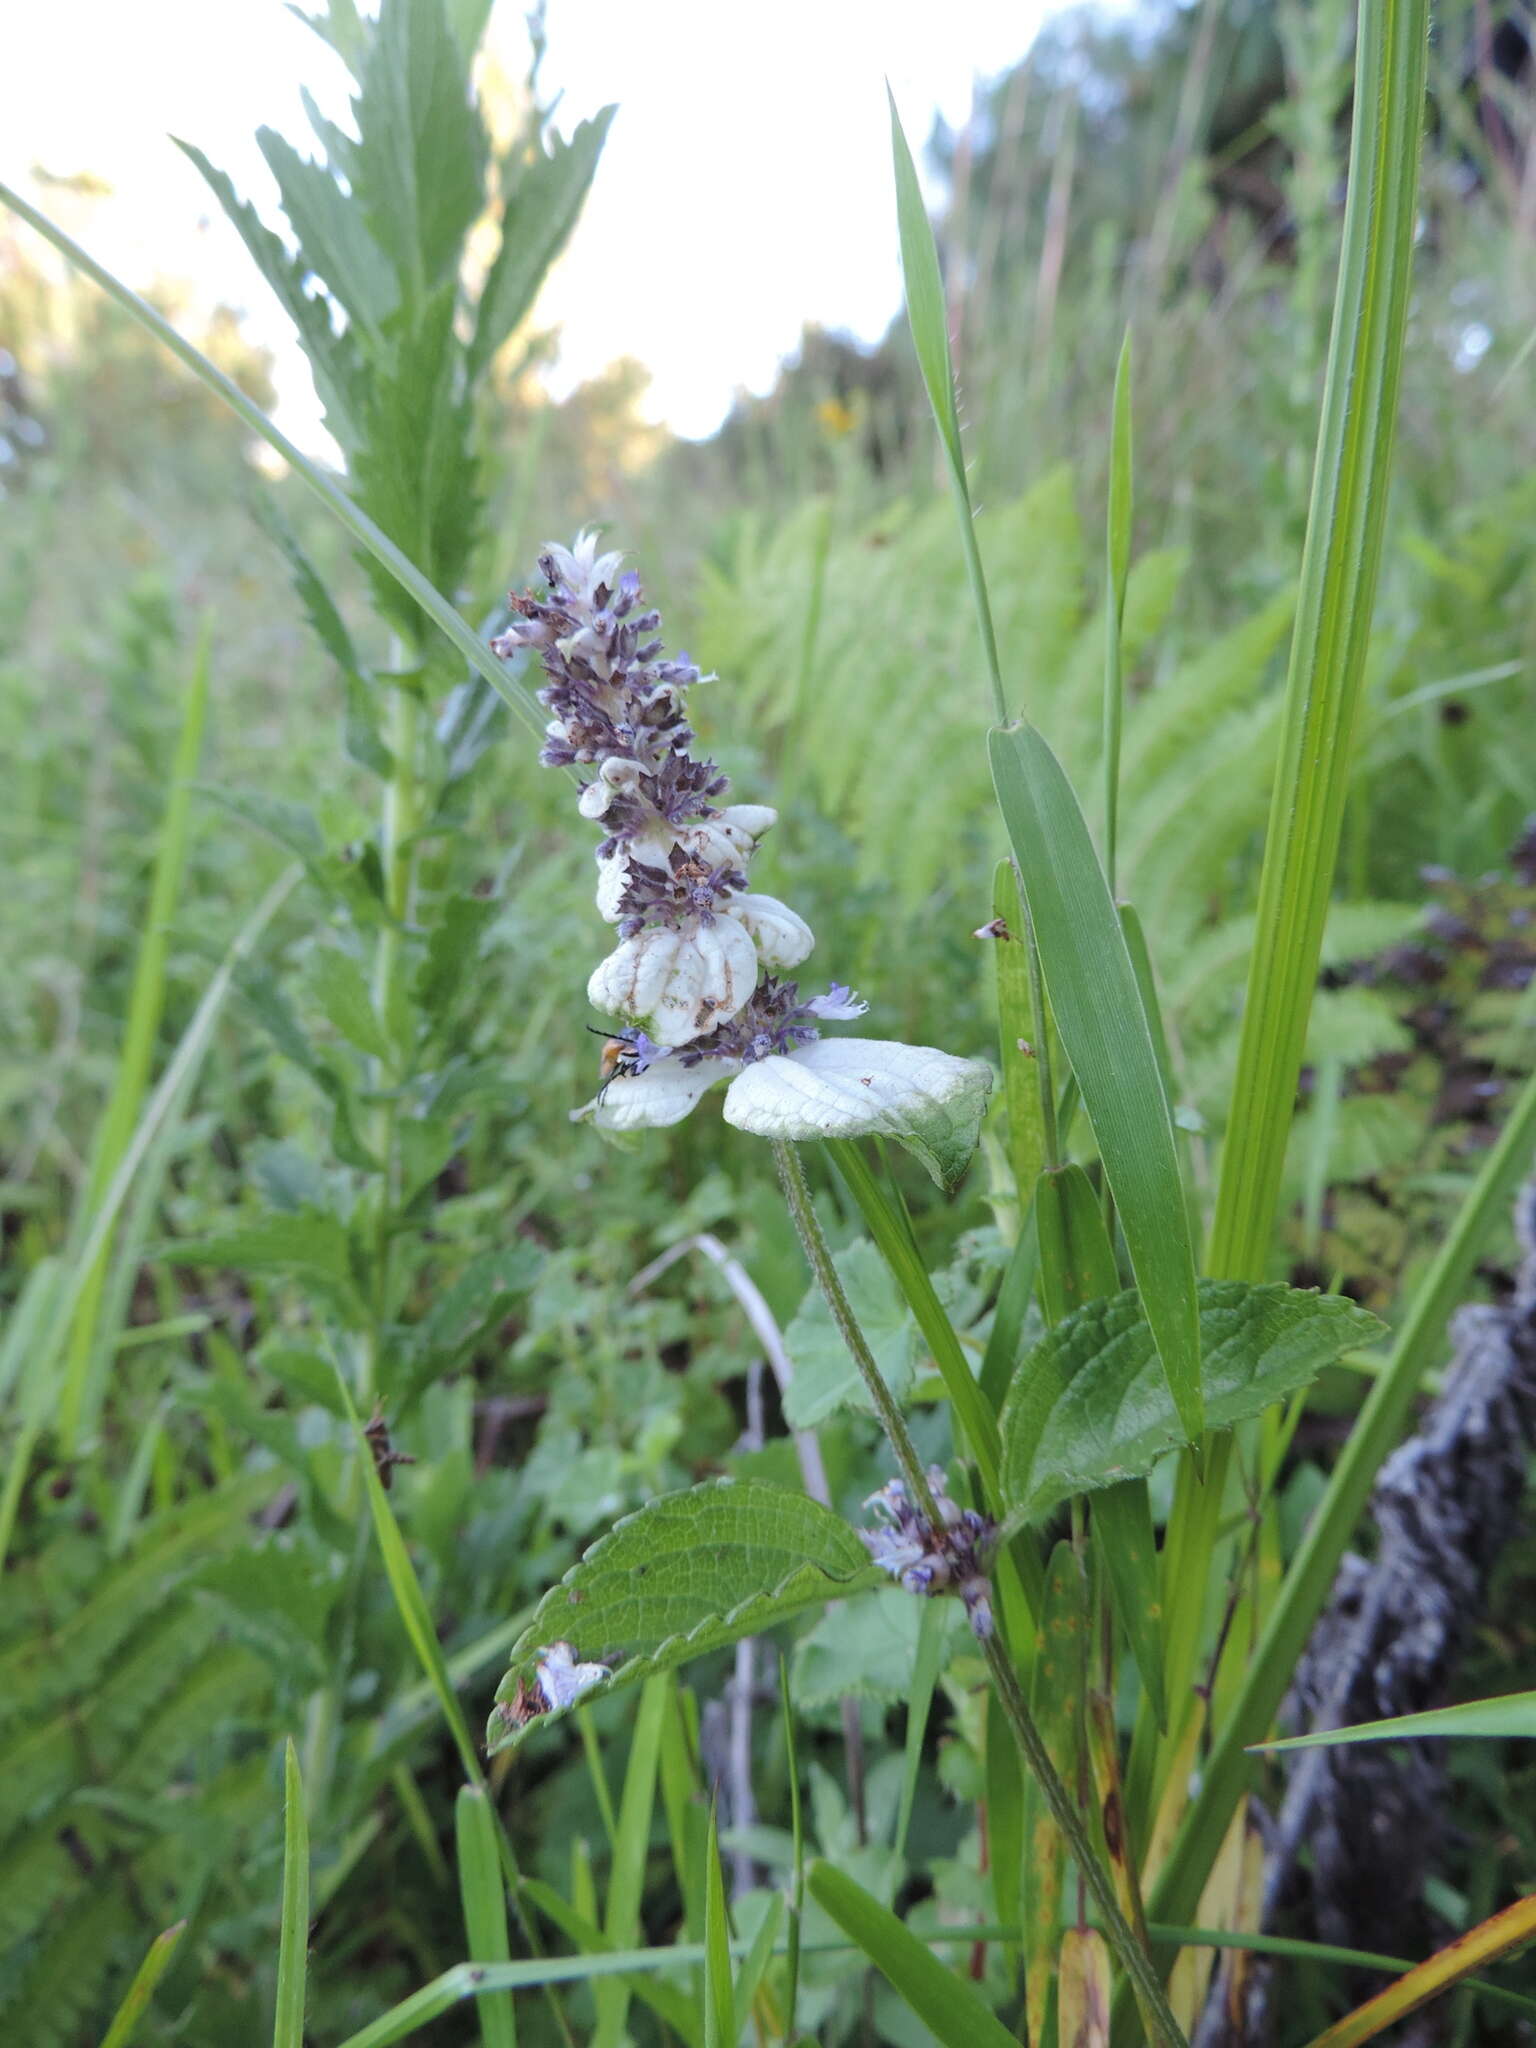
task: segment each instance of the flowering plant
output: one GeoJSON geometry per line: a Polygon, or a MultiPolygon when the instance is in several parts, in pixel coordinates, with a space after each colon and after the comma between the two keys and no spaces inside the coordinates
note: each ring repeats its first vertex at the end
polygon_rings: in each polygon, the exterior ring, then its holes
{"type": "Polygon", "coordinates": [[[822,1039],[820,1025],[862,1017],[868,1006],[841,983],[808,998],[785,975],[813,951],[814,934],[794,909],[749,887],[747,869],[777,814],[768,806],[722,803],[730,783],[712,761],[697,757],[686,692],[703,677],[685,656],[664,658],[659,613],[646,608],[639,577],[585,532],[570,549],[550,544],[538,559],[548,596],[514,595],[515,621],[493,645],[500,656],[537,650],[547,679],[539,697],[551,713],[540,759],[583,776],[577,802],[581,815],[600,826],[596,903],[619,942],[589,977],[593,1007],[618,1019],[609,1079],[574,1116],[615,1131],[680,1122],[714,1084],[727,1082],[724,1117],[741,1130],[780,1140],[885,1135],[909,1146],[943,1186],[954,1183],[974,1148],[991,1083],[987,1066],[934,1049],[871,1039],[822,1039]]]}

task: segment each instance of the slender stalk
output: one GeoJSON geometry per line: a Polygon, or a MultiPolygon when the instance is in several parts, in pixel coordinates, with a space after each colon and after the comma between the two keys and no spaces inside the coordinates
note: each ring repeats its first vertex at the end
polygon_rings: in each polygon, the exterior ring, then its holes
{"type": "Polygon", "coordinates": [[[1060,1166],[1060,1142],[1049,1039],[1049,1023],[1042,968],[1034,926],[1016,859],[1014,865],[1024,929],[1034,1036],[1034,1055],[1039,1088],[1043,1162],[1047,1170],[1060,1166]]]}
{"type": "Polygon", "coordinates": [[[1132,1985],[1150,2035],[1165,2048],[1185,2048],[1185,2038],[1166,2001],[1158,1973],[1122,1912],[1113,1883],[1097,1856],[1075,1801],[1056,1771],[1003,1644],[993,1635],[982,1646],[997,1695],[1014,1731],[1022,1757],[1036,1778],[1055,1822],[1068,1844],[1079,1872],[1102,1916],[1105,1934],[1132,1985]]]}
{"type": "Polygon", "coordinates": [[[773,1150],[782,1190],[800,1242],[840,1334],[858,1368],[899,1465],[911,1499],[931,1528],[943,1527],[927,1478],[900,1411],[871,1353],[844,1290],[814,1208],[802,1166],[792,1143],[775,1139],[773,1150]]]}

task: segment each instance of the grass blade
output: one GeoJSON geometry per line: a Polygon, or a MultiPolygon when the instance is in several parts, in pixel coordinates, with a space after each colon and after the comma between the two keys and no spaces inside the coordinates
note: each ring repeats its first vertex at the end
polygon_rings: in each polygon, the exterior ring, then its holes
{"type": "Polygon", "coordinates": [[[1017,2048],[1016,2042],[964,1980],[853,1879],[822,1860],[812,1865],[808,1881],[813,1897],[873,1963],[944,2048],[1017,2048]]]}
{"type": "Polygon", "coordinates": [[[1251,1745],[1252,1749],[1267,1752],[1412,1738],[1536,1739],[1536,1691],[1476,1700],[1441,1708],[1251,1745]]]}
{"type": "Polygon", "coordinates": [[[1428,37],[1428,0],[1361,0],[1352,133],[1342,252],[1285,703],[1235,1081],[1221,1166],[1211,1237],[1210,1270],[1216,1277],[1261,1278],[1264,1274],[1341,832],[1385,526],[1412,263],[1428,37]]]}
{"type": "Polygon", "coordinates": [[[1206,1762],[1197,1797],[1187,1814],[1148,1909],[1161,1917],[1178,1920],[1192,1912],[1229,1815],[1253,1768],[1243,1748],[1264,1738],[1279,1705],[1383,1460],[1399,1439],[1421,1379],[1432,1363],[1450,1314],[1462,1298],[1479,1255],[1529,1167],[1536,1140],[1536,1082],[1528,1082],[1413,1302],[1388,1359],[1352,1430],[1288,1573],[1237,1697],[1206,1762]]]}
{"type": "Polygon", "coordinates": [[[994,628],[975,531],[958,416],[944,292],[936,245],[911,154],[892,96],[888,92],[900,243],[907,309],[918,362],[945,453],[960,522],[962,542],[992,692],[995,717],[1002,723],[1010,716],[1001,678],[994,628]]]}
{"type": "Polygon", "coordinates": [[[1079,1084],[1117,1209],[1133,1270],[1176,1408],[1189,1439],[1197,1439],[1203,1427],[1198,1313],[1193,1252],[1169,1106],[1156,1051],[1124,933],[1077,800],[1057,760],[1039,733],[1023,723],[990,733],[988,745],[998,800],[1023,879],[1057,1031],[1079,1084]]]}
{"type": "Polygon", "coordinates": [[[729,1931],[715,1813],[711,1812],[707,1841],[706,1862],[704,1994],[705,2021],[704,2048],[733,2048],[737,2039],[729,1931]]]}
{"type": "MultiPolygon", "coordinates": [[[[619,1809],[604,1920],[605,1938],[617,1947],[635,1942],[638,1932],[663,1729],[674,1683],[668,1674],[656,1673],[643,1682],[619,1809]]],[[[619,1983],[604,1988],[598,1999],[598,2025],[593,2037],[593,2048],[615,2048],[624,2035],[629,2001],[629,1987],[619,1983]]]]}
{"type": "MultiPolygon", "coordinates": [[[[170,925],[185,868],[190,809],[205,720],[211,662],[211,627],[205,624],[196,652],[174,754],[170,763],[165,806],[158,832],[150,891],[135,965],[122,1044],[112,1093],[99,1123],[86,1188],[86,1207],[97,1207],[131,1137],[144,1097],[163,1009],[170,925]]],[[[71,1335],[60,1403],[60,1428],[66,1450],[72,1447],[82,1426],[89,1429],[99,1408],[107,1358],[98,1325],[109,1260],[105,1243],[83,1281],[71,1335]]]]}
{"type": "Polygon", "coordinates": [[[303,1792],[296,1747],[290,1738],[285,1750],[284,1863],[273,2048],[303,2048],[309,1930],[309,1846],[303,1792]]]}
{"type": "Polygon", "coordinates": [[[157,1984],[171,1961],[187,1924],[183,1919],[156,1937],[139,1968],[101,2043],[101,2048],[126,2048],[147,2008],[157,1984]]]}
{"type": "MultiPolygon", "coordinates": [[[[470,1959],[477,1962],[504,1963],[511,1960],[504,1889],[496,1829],[484,1792],[469,1784],[460,1789],[455,1808],[456,1844],[460,1892],[470,1959]]],[[[486,1995],[479,2003],[478,2016],[483,2048],[516,2048],[517,2032],[511,1993],[486,1995]]]]}
{"type": "Polygon", "coordinates": [[[1496,1914],[1437,1953],[1315,2038],[1309,2048],[1356,2048],[1459,1983],[1480,1965],[1498,1959],[1536,1936],[1536,1896],[1529,1896],[1496,1914]]]}
{"type": "Polygon", "coordinates": [[[1122,635],[1131,544],[1133,496],[1132,476],[1131,337],[1127,330],[1117,364],[1112,415],[1106,551],[1106,659],[1103,714],[1105,798],[1105,868],[1110,894],[1115,894],[1117,877],[1118,809],[1123,712],[1122,635]]]}

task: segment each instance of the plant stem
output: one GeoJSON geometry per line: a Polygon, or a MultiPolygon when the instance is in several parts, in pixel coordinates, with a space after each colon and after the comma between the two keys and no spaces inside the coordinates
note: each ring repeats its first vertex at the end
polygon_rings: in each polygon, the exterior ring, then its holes
{"type": "Polygon", "coordinates": [[[1000,1703],[1012,1726],[1024,1760],[1037,1779],[1050,1811],[1102,1916],[1105,1934],[1128,1976],[1150,2035],[1165,2048],[1186,2048],[1185,2038],[1167,2003],[1156,1968],[1124,1917],[1112,1882],[1098,1858],[1074,1800],[1054,1767],[1004,1645],[995,1635],[983,1640],[983,1651],[1000,1703]]]}
{"type": "Polygon", "coordinates": [[[800,1242],[839,1332],[864,1381],[877,1414],[900,1467],[911,1500],[931,1528],[942,1527],[932,1492],[904,1419],[872,1355],[846,1295],[814,1208],[801,1163],[792,1143],[774,1139],[773,1150],[781,1187],[800,1242]]]}
{"type": "Polygon", "coordinates": [[[1023,925],[1023,936],[1026,948],[1034,1041],[1035,1066],[1039,1085],[1043,1164],[1049,1170],[1060,1165],[1060,1142],[1049,1040],[1050,1027],[1041,961],[1033,922],[1017,858],[1013,864],[1023,925]]]}

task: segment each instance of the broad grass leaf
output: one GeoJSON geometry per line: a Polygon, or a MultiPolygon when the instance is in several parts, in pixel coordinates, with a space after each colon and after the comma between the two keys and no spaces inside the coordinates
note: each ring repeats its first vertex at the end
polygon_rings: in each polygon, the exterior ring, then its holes
{"type": "Polygon", "coordinates": [[[577,127],[568,142],[555,135],[546,143],[535,141],[532,154],[519,161],[514,153],[503,162],[501,176],[504,201],[500,243],[481,295],[474,332],[466,355],[469,378],[477,379],[528,313],[546,273],[562,249],[580,213],[616,108],[610,106],[577,127]]]}
{"type": "Polygon", "coordinates": [[[1429,1738],[1536,1739],[1536,1692],[1530,1691],[1460,1703],[1456,1705],[1253,1745],[1254,1750],[1272,1751],[1343,1745],[1372,1741],[1429,1738]]]}
{"type": "MultiPolygon", "coordinates": [[[[1088,1304],[1049,1333],[1021,1365],[1003,1415],[1003,1488],[1013,1524],[1038,1522],[1069,1496],[1146,1474],[1161,1455],[1183,1442],[1181,1426],[1158,1363],[1153,1334],[1135,1290],[1088,1304]]],[[[1346,1299],[1272,1284],[1202,1281],[1199,1285],[1203,1386],[1209,1427],[1226,1428],[1300,1389],[1344,1351],[1373,1342],[1383,1333],[1378,1319],[1346,1299]]]]}
{"type": "Polygon", "coordinates": [[[812,1864],[807,1880],[813,1898],[885,1977],[942,2048],[1017,2048],[1015,2037],[1004,2028],[968,1983],[932,1952],[924,1942],[848,1874],[823,1860],[812,1864]]]}
{"type": "MultiPolygon", "coordinates": [[[[494,1819],[486,1793],[475,1785],[461,1786],[455,1805],[455,1850],[468,1958],[477,1963],[505,1963],[511,1960],[504,1881],[494,1819]]],[[[477,2001],[481,2048],[516,2048],[517,2033],[511,1993],[491,1993],[477,2001]]]]}
{"type": "MultiPolygon", "coordinates": [[[[510,1703],[521,1681],[533,1686],[539,1653],[559,1640],[573,1643],[580,1661],[610,1663],[614,1675],[584,1695],[590,1699],[759,1632],[806,1607],[866,1590],[881,1581],[854,1529],[829,1509],[802,1495],[758,1481],[724,1481],[658,1499],[620,1522],[545,1596],[514,1648],[496,1700],[510,1703]]],[[[551,1714],[539,1716],[520,1730],[495,1711],[486,1741],[492,1752],[516,1743],[551,1714]]]]}
{"type": "Polygon", "coordinates": [[[1194,1440],[1204,1426],[1194,1256],[1169,1107],[1156,1051],[1124,934],[1076,797],[1044,739],[1025,723],[991,731],[988,744],[998,799],[1020,867],[1059,1037],[1077,1076],[1183,1435],[1194,1440]]]}
{"type": "Polygon", "coordinates": [[[309,1907],[310,1885],[308,1832],[303,1790],[296,1748],[291,1738],[285,1745],[284,1856],[273,2048],[303,2048],[310,1914],[309,1907]]]}

